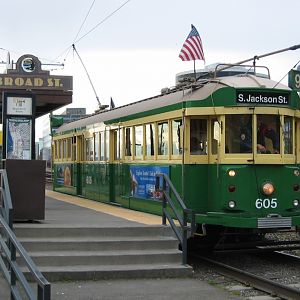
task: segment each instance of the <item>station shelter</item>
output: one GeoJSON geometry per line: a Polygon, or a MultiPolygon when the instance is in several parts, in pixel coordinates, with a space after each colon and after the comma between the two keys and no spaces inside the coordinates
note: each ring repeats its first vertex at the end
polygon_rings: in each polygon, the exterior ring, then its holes
{"type": "Polygon", "coordinates": [[[2,113],[0,115],[2,126],[2,137],[1,141],[2,153],[2,168],[6,168],[11,190],[11,195],[14,208],[14,219],[44,219],[45,185],[45,162],[35,160],[35,120],[40,117],[66,105],[72,103],[73,80],[72,76],[65,76],[53,75],[47,70],[43,70],[41,61],[35,56],[30,54],[24,54],[14,63],[10,64],[5,73],[0,74],[0,89],[1,95],[0,108],[2,113]],[[26,200],[23,199],[26,194],[26,200]]]}

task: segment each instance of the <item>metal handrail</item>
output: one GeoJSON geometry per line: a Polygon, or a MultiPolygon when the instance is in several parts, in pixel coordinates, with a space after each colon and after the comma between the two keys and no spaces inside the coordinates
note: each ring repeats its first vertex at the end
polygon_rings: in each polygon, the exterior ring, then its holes
{"type": "Polygon", "coordinates": [[[1,180],[1,185],[0,222],[1,226],[0,237],[0,268],[2,271],[6,280],[10,285],[10,289],[11,299],[17,300],[22,299],[20,291],[17,284],[17,279],[20,284],[25,292],[25,293],[30,300],[47,300],[51,299],[51,285],[41,273],[24,248],[18,240],[13,231],[13,210],[6,170],[0,170],[1,180]],[[37,282],[37,297],[36,295],[22,271],[16,260],[16,252],[23,259],[34,280],[37,282]]]}
{"type": "Polygon", "coordinates": [[[6,170],[2,169],[0,169],[0,174],[1,178],[0,183],[1,194],[0,195],[1,199],[0,206],[0,210],[1,214],[4,218],[11,229],[13,229],[13,208],[12,204],[10,191],[8,181],[6,170]]]}
{"type": "Polygon", "coordinates": [[[163,193],[162,202],[162,224],[166,225],[167,219],[181,245],[182,249],[182,263],[187,265],[187,246],[188,230],[192,235],[195,231],[195,214],[192,209],[188,209],[174,186],[171,181],[168,175],[159,172],[156,176],[156,181],[155,190],[163,193]],[[180,210],[179,211],[169,193],[170,189],[174,195],[180,210]],[[172,211],[176,219],[178,220],[179,226],[176,225],[171,215],[168,210],[168,207],[172,211]],[[160,186],[160,177],[163,179],[162,188],[160,186]],[[189,220],[190,225],[187,224],[189,220]]]}

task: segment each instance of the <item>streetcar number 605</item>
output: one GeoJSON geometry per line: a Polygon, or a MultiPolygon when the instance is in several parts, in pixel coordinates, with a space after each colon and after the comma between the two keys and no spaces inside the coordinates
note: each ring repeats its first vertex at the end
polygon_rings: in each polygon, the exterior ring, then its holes
{"type": "Polygon", "coordinates": [[[277,206],[277,198],[267,199],[269,198],[263,199],[257,198],[259,199],[256,199],[255,205],[257,209],[259,209],[266,208],[264,209],[272,208],[276,208],[277,206]]]}

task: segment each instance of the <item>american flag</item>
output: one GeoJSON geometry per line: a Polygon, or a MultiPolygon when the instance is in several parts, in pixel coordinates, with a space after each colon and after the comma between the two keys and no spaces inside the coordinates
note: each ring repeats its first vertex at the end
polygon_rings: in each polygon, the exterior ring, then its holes
{"type": "Polygon", "coordinates": [[[180,57],[182,61],[199,60],[203,60],[205,61],[203,48],[201,39],[199,34],[196,28],[192,25],[191,26],[191,31],[184,43],[180,53],[179,56],[180,57]]]}

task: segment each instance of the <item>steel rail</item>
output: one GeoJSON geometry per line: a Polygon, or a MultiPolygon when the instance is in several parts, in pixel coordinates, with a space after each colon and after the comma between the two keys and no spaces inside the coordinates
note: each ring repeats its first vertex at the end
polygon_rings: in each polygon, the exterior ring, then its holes
{"type": "Polygon", "coordinates": [[[197,254],[192,254],[191,256],[199,260],[202,260],[212,265],[216,271],[222,274],[222,275],[230,277],[234,279],[247,285],[270,294],[273,296],[277,296],[282,298],[291,300],[296,299],[294,300],[300,299],[300,290],[295,288],[284,285],[265,278],[236,268],[214,260],[210,258],[196,255],[197,254]]]}
{"type": "Polygon", "coordinates": [[[272,259],[276,259],[276,261],[281,261],[281,262],[285,261],[294,265],[300,265],[300,256],[294,255],[289,253],[285,253],[280,251],[274,251],[270,253],[265,257],[266,252],[258,253],[254,254],[256,255],[261,256],[268,260],[272,259]]]}

